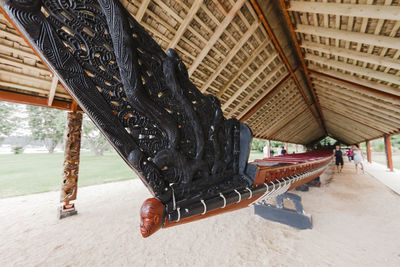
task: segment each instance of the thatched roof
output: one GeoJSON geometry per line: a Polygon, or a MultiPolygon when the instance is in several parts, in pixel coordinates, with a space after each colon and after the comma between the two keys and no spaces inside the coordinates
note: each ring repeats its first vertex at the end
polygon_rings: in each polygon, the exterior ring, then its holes
{"type": "MultiPolygon", "coordinates": [[[[120,0],[124,5],[155,39],[163,49],[175,48],[187,66],[191,80],[204,93],[212,93],[220,98],[225,115],[246,122],[252,129],[255,137],[306,144],[327,135],[348,143],[356,143],[400,131],[400,10],[399,1],[384,0],[291,1],[286,5],[283,0],[235,0],[186,0],[182,1],[166,0],[120,0]]],[[[71,98],[6,19],[0,15],[0,99],[6,99],[5,94],[13,92],[41,97],[51,105],[65,108],[70,106],[71,98]]]]}

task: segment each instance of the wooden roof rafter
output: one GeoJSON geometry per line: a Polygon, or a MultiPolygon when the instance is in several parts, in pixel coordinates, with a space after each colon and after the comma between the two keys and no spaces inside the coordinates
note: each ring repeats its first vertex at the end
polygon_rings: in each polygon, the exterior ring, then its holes
{"type": "Polygon", "coordinates": [[[264,16],[256,0],[250,0],[251,3],[253,7],[256,11],[260,19],[265,27],[267,31],[269,36],[273,42],[275,47],[279,53],[286,66],[289,71],[290,74],[295,82],[297,87],[303,98],[306,104],[309,108],[314,117],[318,124],[320,124],[323,128],[326,133],[326,130],[321,117],[318,117],[314,112],[311,106],[311,104],[304,92],[293,70],[290,65],[284,52],[283,51],[272,30],[264,16]]]}

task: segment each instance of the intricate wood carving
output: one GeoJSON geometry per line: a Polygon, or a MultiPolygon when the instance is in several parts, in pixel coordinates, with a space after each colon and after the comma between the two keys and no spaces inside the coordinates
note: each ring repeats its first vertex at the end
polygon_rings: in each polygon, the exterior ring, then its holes
{"type": "Polygon", "coordinates": [[[60,202],[68,202],[76,199],[79,170],[80,151],[81,141],[82,113],[73,112],[69,112],[67,116],[67,123],[64,156],[63,173],[62,177],[63,181],[62,185],[60,202]]]}
{"type": "Polygon", "coordinates": [[[192,201],[194,197],[209,197],[225,190],[251,185],[251,180],[246,173],[247,156],[251,139],[251,133],[248,127],[234,119],[227,119],[223,117],[218,99],[210,95],[204,95],[190,82],[186,68],[175,51],[171,49],[165,53],[159,46],[123,7],[118,0],[85,0],[69,1],[47,0],[0,0],[3,4],[6,12],[58,77],[65,87],[106,136],[127,163],[136,171],[155,197],[170,208],[183,201],[192,201]]]}
{"type": "Polygon", "coordinates": [[[74,98],[105,135],[128,165],[132,167],[156,198],[146,200],[141,209],[141,232],[146,238],[163,226],[167,227],[246,206],[256,200],[261,201],[285,192],[293,186],[313,178],[324,170],[331,159],[328,155],[310,164],[270,169],[247,163],[252,135],[249,128],[235,119],[227,119],[223,116],[218,99],[210,95],[203,95],[189,80],[187,70],[175,50],[170,49],[165,53],[117,0],[78,0],[74,1],[46,0],[0,0],[6,12],[74,98]]]}

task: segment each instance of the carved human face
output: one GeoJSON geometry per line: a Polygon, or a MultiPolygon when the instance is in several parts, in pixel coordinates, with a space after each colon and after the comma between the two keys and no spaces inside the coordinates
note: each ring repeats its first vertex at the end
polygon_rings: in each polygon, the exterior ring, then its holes
{"type": "Polygon", "coordinates": [[[161,228],[164,209],[162,203],[158,200],[154,198],[150,198],[145,201],[142,206],[140,213],[141,220],[140,225],[140,230],[143,237],[148,237],[161,228]]]}

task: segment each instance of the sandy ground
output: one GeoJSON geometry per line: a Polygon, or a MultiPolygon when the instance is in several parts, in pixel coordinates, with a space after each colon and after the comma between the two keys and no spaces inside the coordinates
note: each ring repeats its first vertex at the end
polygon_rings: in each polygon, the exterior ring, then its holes
{"type": "Polygon", "coordinates": [[[301,193],[306,212],[313,215],[313,230],[298,230],[266,220],[254,215],[253,209],[249,208],[181,226],[162,230],[147,239],[142,239],[139,232],[139,206],[149,194],[139,180],[134,180],[88,187],[79,189],[77,205],[79,215],[61,220],[56,219],[58,192],[54,192],[0,200],[0,266],[261,266],[400,266],[400,196],[394,193],[369,175],[353,175],[353,164],[346,164],[343,173],[336,175],[321,188],[312,188],[309,192],[301,193]]]}

